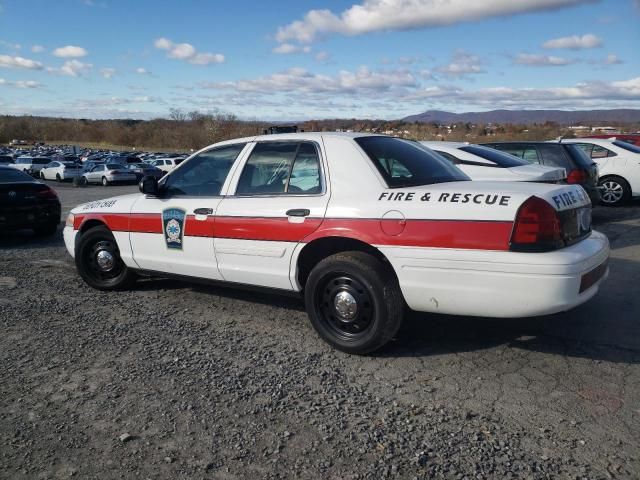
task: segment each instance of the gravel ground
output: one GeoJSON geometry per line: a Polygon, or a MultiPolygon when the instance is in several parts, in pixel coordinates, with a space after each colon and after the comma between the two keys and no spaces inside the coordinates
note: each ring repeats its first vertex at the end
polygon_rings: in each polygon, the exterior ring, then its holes
{"type": "MultiPolygon", "coordinates": [[[[94,292],[79,279],[60,235],[42,240],[25,233],[0,238],[0,478],[203,478],[210,479],[280,478],[377,479],[640,478],[640,298],[633,294],[640,279],[640,204],[618,209],[598,209],[594,214],[599,229],[609,234],[613,247],[610,279],[597,298],[572,312],[535,319],[504,320],[412,314],[390,346],[374,356],[356,358],[332,350],[317,338],[298,299],[156,279],[142,280],[132,292],[94,292]]],[[[79,189],[56,185],[66,210],[77,203],[135,190],[135,186],[79,189]]]]}

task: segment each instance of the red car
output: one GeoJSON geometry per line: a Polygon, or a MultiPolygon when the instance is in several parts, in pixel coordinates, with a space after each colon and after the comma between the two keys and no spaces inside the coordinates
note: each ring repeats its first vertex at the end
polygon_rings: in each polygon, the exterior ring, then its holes
{"type": "Polygon", "coordinates": [[[596,138],[607,139],[615,137],[617,139],[629,143],[640,146],[640,134],[618,134],[610,135],[602,134],[600,135],[591,135],[583,137],[585,138],[596,138]]]}

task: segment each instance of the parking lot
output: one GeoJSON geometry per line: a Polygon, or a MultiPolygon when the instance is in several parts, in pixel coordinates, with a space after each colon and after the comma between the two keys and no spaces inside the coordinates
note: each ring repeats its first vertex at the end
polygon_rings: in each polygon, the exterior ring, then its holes
{"type": "MultiPolygon", "coordinates": [[[[0,238],[0,478],[9,478],[277,478],[640,478],[640,469],[640,267],[640,203],[626,207],[594,209],[594,227],[608,235],[612,246],[610,277],[594,300],[572,311],[546,317],[508,320],[411,314],[393,343],[380,353],[363,358],[334,351],[315,336],[299,299],[157,279],[144,279],[128,292],[98,292],[82,283],[64,247],[61,234],[45,239],[21,233],[0,238]]],[[[137,186],[85,187],[50,182],[61,198],[64,216],[78,203],[137,191],[137,186]]]]}

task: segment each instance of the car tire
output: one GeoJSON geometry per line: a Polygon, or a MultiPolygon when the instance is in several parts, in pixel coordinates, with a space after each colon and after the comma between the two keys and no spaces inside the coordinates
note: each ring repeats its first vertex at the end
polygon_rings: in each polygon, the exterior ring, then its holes
{"type": "Polygon", "coordinates": [[[56,173],[56,180],[57,182],[61,182],[62,180],[61,176],[59,175],[61,174],[56,173]]]}
{"type": "Polygon", "coordinates": [[[80,185],[87,186],[88,184],[88,179],[84,176],[83,175],[80,179],[80,185]]]}
{"type": "Polygon", "coordinates": [[[41,226],[35,227],[34,230],[35,234],[39,236],[50,236],[56,234],[59,223],[60,222],[56,222],[54,223],[46,224],[41,226]]]}
{"type": "Polygon", "coordinates": [[[104,226],[97,226],[86,231],[80,238],[75,251],[75,264],[80,275],[87,284],[98,290],[117,290],[129,288],[135,282],[137,275],[126,266],[120,256],[118,247],[112,232],[104,226]]]}
{"type": "Polygon", "coordinates": [[[318,263],[311,272],[305,286],[305,303],[307,312],[314,328],[321,337],[334,348],[350,354],[367,354],[379,349],[391,340],[400,328],[405,313],[405,303],[396,277],[392,269],[373,256],[360,251],[350,251],[329,256],[318,263]]]}
{"type": "Polygon", "coordinates": [[[42,173],[41,171],[39,176],[41,180],[46,180],[45,176],[43,172],[42,173]]]}
{"type": "Polygon", "coordinates": [[[608,206],[619,206],[625,204],[630,200],[632,193],[629,183],[623,178],[619,176],[611,175],[603,177],[599,180],[599,185],[601,188],[601,205],[608,206]]]}
{"type": "Polygon", "coordinates": [[[102,185],[106,187],[107,186],[109,186],[110,182],[108,181],[106,177],[102,177],[102,185]]]}

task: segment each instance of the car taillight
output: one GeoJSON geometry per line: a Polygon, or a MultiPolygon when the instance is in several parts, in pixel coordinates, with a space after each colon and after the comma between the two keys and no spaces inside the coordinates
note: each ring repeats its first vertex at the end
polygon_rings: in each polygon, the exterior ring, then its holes
{"type": "Polygon", "coordinates": [[[567,176],[567,183],[570,184],[581,184],[585,182],[587,178],[586,173],[584,170],[574,169],[575,170],[571,170],[567,176]]]}
{"type": "Polygon", "coordinates": [[[58,198],[56,193],[53,189],[49,188],[45,189],[47,190],[42,190],[37,192],[36,194],[39,198],[44,199],[49,199],[53,200],[58,198]]]}
{"type": "Polygon", "coordinates": [[[564,243],[561,224],[559,216],[555,209],[548,202],[538,197],[532,196],[521,205],[517,213],[512,233],[510,245],[512,250],[517,251],[548,251],[563,247],[564,243]]]}

